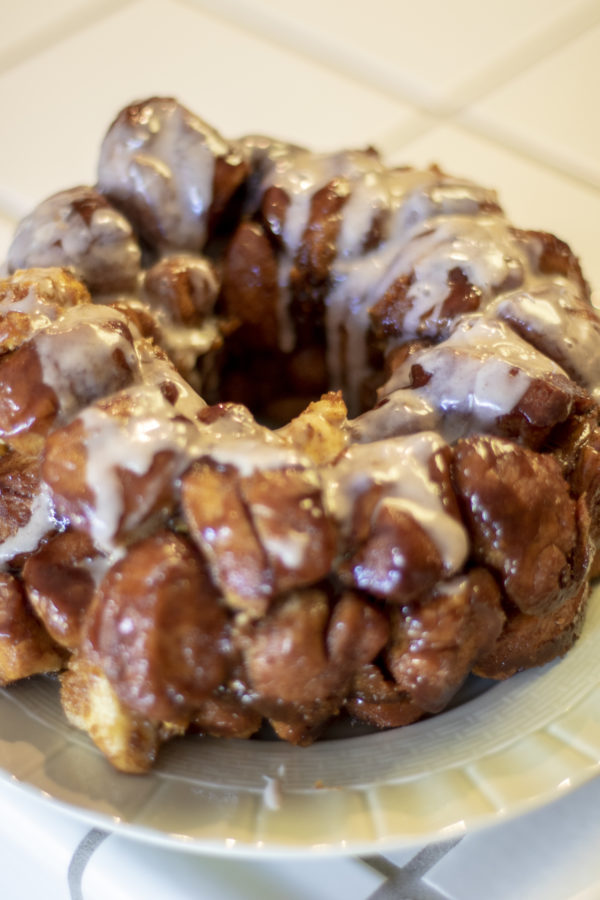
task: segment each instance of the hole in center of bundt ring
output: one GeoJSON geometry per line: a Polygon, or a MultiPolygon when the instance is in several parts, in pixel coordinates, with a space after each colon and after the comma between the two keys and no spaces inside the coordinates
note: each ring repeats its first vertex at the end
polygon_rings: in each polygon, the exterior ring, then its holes
{"type": "Polygon", "coordinates": [[[218,375],[207,398],[208,402],[226,401],[244,404],[261,423],[274,428],[283,426],[305,409],[311,401],[317,400],[328,391],[341,391],[351,417],[375,405],[376,389],[384,382],[382,361],[380,367],[370,365],[368,374],[354,374],[350,378],[345,370],[332,372],[331,355],[327,353],[325,340],[320,329],[315,328],[313,333],[306,335],[297,334],[295,350],[289,352],[260,343],[251,329],[244,325],[227,338],[218,368],[218,375]]]}
{"type": "Polygon", "coordinates": [[[286,424],[303,410],[311,401],[319,398],[329,387],[324,355],[319,348],[308,348],[297,353],[286,354],[279,351],[267,350],[257,353],[247,349],[228,356],[222,371],[219,391],[220,399],[243,403],[259,421],[271,427],[278,427],[286,424]]]}

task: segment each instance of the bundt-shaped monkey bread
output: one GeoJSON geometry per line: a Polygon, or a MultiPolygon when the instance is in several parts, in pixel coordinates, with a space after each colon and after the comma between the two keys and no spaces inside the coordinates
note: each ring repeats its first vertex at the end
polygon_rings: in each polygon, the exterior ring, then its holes
{"type": "Polygon", "coordinates": [[[164,739],[187,733],[249,738],[267,723],[284,740],[307,745],[339,714],[387,729],[443,711],[471,673],[498,680],[566,653],[580,633],[600,541],[600,324],[577,260],[565,243],[550,234],[513,228],[493,192],[433,168],[388,168],[374,149],[321,154],[257,135],[229,142],[172,98],[151,98],[122,110],[101,144],[97,186],[71,188],[44,201],[17,227],[0,293],[0,680],[4,684],[38,673],[59,672],[63,707],[71,723],[85,730],[119,770],[147,771],[164,739]]]}

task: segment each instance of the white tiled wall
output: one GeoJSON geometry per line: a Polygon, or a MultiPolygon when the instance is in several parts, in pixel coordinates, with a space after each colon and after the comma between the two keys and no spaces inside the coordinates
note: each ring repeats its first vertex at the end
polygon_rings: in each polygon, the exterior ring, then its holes
{"type": "Polygon", "coordinates": [[[348,73],[354,73],[394,94],[404,95],[440,111],[453,109],[468,96],[478,96],[484,85],[563,42],[571,33],[577,33],[599,17],[597,4],[575,0],[507,0],[496,2],[421,0],[417,3],[391,0],[347,0],[342,4],[329,0],[220,0],[189,0],[196,5],[224,13],[232,20],[241,20],[247,27],[268,33],[290,46],[300,46],[308,52],[321,55],[348,73]]]}
{"type": "Polygon", "coordinates": [[[53,190],[94,180],[99,143],[112,118],[127,101],[157,93],[175,95],[230,137],[249,132],[271,133],[320,148],[378,144],[392,160],[418,164],[432,161],[495,187],[517,225],[550,229],[569,241],[581,257],[591,283],[600,287],[600,257],[595,248],[600,214],[600,118],[596,113],[600,83],[600,3],[596,0],[506,0],[502,3],[383,0],[208,0],[54,0],[22,0],[0,8],[0,114],[4,127],[0,150],[0,254],[4,255],[11,223],[53,190]]]}
{"type": "Polygon", "coordinates": [[[598,61],[600,57],[600,23],[567,42],[558,50],[540,60],[518,76],[510,79],[479,101],[465,114],[464,119],[480,126],[499,138],[559,169],[568,171],[600,189],[600,119],[596,110],[600,80],[598,61]]]}
{"type": "Polygon", "coordinates": [[[38,0],[19,0],[19,3],[4,3],[2,7],[0,37],[0,51],[3,56],[3,69],[21,54],[34,51],[36,47],[42,47],[55,39],[57,35],[72,28],[84,19],[88,20],[93,16],[97,9],[106,10],[106,4],[88,3],[84,0],[55,0],[51,3],[42,3],[38,0]]]}

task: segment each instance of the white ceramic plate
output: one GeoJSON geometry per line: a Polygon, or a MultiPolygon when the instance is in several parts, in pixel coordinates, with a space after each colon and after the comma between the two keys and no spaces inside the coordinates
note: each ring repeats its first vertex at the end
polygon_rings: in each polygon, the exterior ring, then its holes
{"type": "Polygon", "coordinates": [[[155,771],[143,777],[116,773],[84,735],[69,728],[60,709],[56,683],[47,678],[33,679],[0,692],[0,765],[4,779],[86,818],[90,823],[143,840],[203,852],[237,854],[371,853],[396,847],[450,837],[543,804],[598,773],[600,763],[600,593],[596,590],[582,637],[562,661],[516,677],[435,718],[393,731],[320,742],[309,748],[296,748],[279,742],[235,741],[188,738],[166,744],[155,771]]]}

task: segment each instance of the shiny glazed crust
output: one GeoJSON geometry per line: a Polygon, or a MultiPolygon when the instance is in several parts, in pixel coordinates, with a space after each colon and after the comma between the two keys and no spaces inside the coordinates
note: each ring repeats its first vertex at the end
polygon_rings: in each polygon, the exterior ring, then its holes
{"type": "Polygon", "coordinates": [[[307,745],[338,715],[359,719],[377,728],[398,727],[444,710],[471,673],[498,680],[566,653],[581,631],[600,538],[599,320],[574,253],[554,235],[515,228],[505,218],[494,192],[436,169],[388,168],[374,149],[321,154],[257,135],[230,142],[172,98],[154,98],[130,105],[115,118],[101,147],[97,185],[71,188],[45,200],[18,226],[8,257],[9,276],[0,285],[0,683],[58,670],[65,713],[121,771],[146,772],[164,740],[190,733],[246,738],[268,725],[281,739],[307,745]]]}

